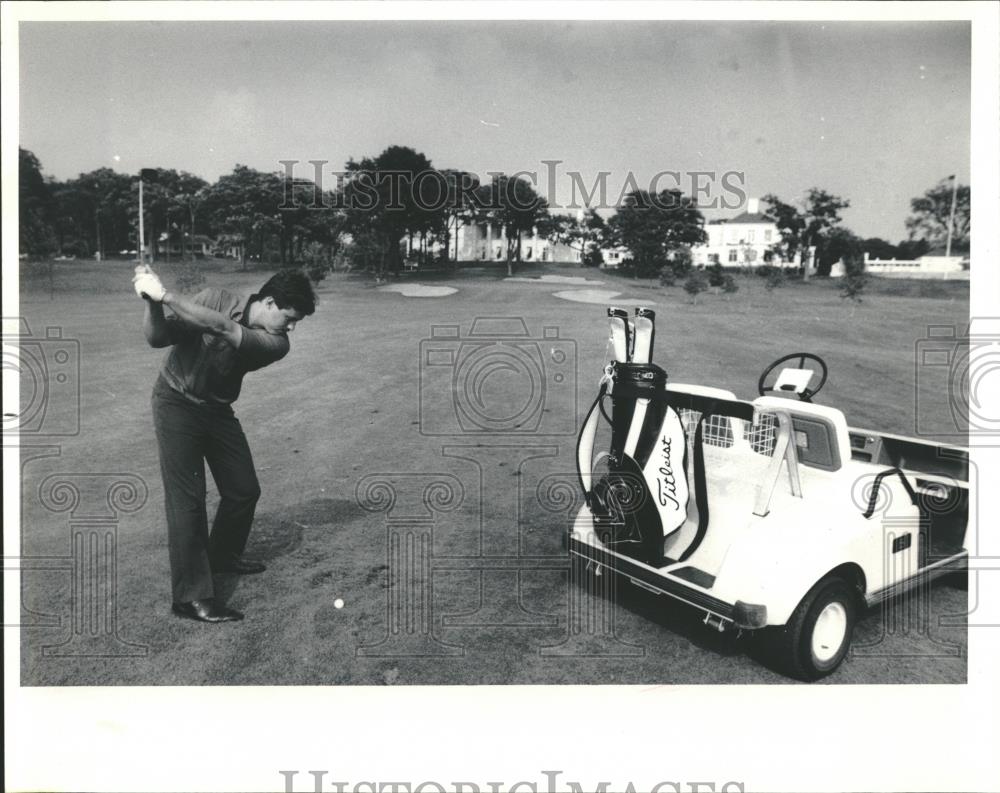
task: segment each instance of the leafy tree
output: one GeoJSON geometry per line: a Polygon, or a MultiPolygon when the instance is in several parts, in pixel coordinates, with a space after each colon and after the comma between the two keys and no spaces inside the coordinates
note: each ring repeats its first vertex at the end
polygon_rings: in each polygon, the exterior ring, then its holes
{"type": "MultiPolygon", "coordinates": [[[[828,243],[833,231],[841,222],[840,210],[849,208],[850,202],[819,188],[811,188],[806,195],[806,227],[803,238],[807,247],[816,247],[817,253],[821,255],[824,248],[828,243]]],[[[820,274],[828,274],[830,269],[824,269],[822,261],[817,269],[820,274]]]]}
{"type": "Polygon", "coordinates": [[[548,236],[578,252],[582,264],[586,266],[598,266],[603,260],[600,247],[607,225],[603,217],[592,208],[577,216],[552,216],[553,223],[548,236]]]}
{"type": "Polygon", "coordinates": [[[856,304],[862,302],[862,294],[867,282],[867,276],[864,269],[864,259],[856,250],[844,258],[845,274],[841,286],[841,299],[848,299],[856,304]]]}
{"type": "Polygon", "coordinates": [[[638,190],[627,195],[616,213],[608,222],[606,235],[609,243],[627,247],[631,253],[633,275],[646,277],[657,274],[668,262],[668,255],[675,250],[702,242],[708,237],[703,229],[704,218],[694,204],[678,190],[666,190],[653,197],[647,191],[638,190]]]}
{"type": "Polygon", "coordinates": [[[868,254],[871,259],[887,259],[900,258],[897,247],[888,241],[876,237],[865,239],[862,243],[862,250],[868,254]]]}
{"type": "Polygon", "coordinates": [[[205,192],[204,209],[214,225],[225,235],[226,239],[239,245],[242,270],[246,270],[248,255],[263,258],[268,239],[275,234],[281,224],[279,208],[283,200],[283,182],[277,174],[267,174],[238,163],[232,173],[223,176],[205,192]],[[256,250],[257,254],[248,254],[248,250],[256,250]]]}
{"type": "Polygon", "coordinates": [[[500,227],[507,242],[506,261],[508,276],[513,275],[515,261],[521,263],[522,235],[531,232],[540,225],[544,227],[548,216],[548,205],[545,199],[537,194],[530,182],[519,177],[510,177],[504,174],[495,174],[490,184],[481,186],[477,192],[476,218],[492,223],[500,227]]]}
{"type": "Polygon", "coordinates": [[[23,148],[19,148],[19,250],[31,256],[46,255],[55,249],[56,240],[51,221],[53,210],[53,200],[52,193],[42,174],[40,162],[33,153],[23,148]]]}
{"type": "Polygon", "coordinates": [[[208,184],[205,180],[187,172],[181,171],[178,175],[175,191],[172,196],[172,202],[183,219],[182,222],[187,224],[188,255],[193,261],[194,255],[194,238],[197,233],[196,221],[200,210],[206,199],[208,184]]]}
{"type": "Polygon", "coordinates": [[[897,247],[898,255],[898,259],[911,260],[918,259],[929,251],[931,247],[927,240],[923,239],[917,239],[915,240],[901,240],[897,247]]]}
{"type": "Polygon", "coordinates": [[[56,192],[60,215],[59,228],[62,235],[74,237],[88,251],[96,251],[105,259],[110,253],[137,248],[138,203],[136,193],[137,187],[131,175],[117,173],[109,168],[102,168],[81,174],[77,178],[57,186],[56,192]]]}
{"type": "Polygon", "coordinates": [[[739,289],[739,285],[732,274],[725,274],[723,278],[722,289],[727,295],[736,293],[739,289]]]}
{"type": "MultiPolygon", "coordinates": [[[[910,240],[925,240],[931,247],[945,244],[947,239],[953,189],[951,179],[944,179],[928,190],[920,197],[911,200],[911,215],[905,220],[910,240]]],[[[971,228],[971,192],[968,185],[956,185],[956,208],[952,233],[952,249],[968,250],[971,228]]]]}
{"type": "Polygon", "coordinates": [[[278,209],[278,248],[282,267],[295,267],[301,262],[307,263],[310,276],[316,283],[323,278],[333,264],[345,224],[345,214],[335,207],[335,196],[329,193],[321,193],[315,183],[307,179],[294,179],[290,181],[285,176],[283,186],[285,201],[278,209]]]}
{"type": "Polygon", "coordinates": [[[766,208],[764,214],[775,222],[780,237],[771,247],[771,251],[779,256],[784,261],[789,262],[794,261],[796,254],[802,254],[805,259],[805,247],[804,235],[807,223],[803,212],[795,206],[785,202],[773,194],[767,194],[761,199],[766,208]]]}
{"type": "Polygon", "coordinates": [[[818,252],[818,266],[820,270],[829,273],[833,264],[841,261],[845,262],[849,259],[863,260],[864,242],[848,229],[839,226],[830,230],[818,252]]]}
{"type": "MultiPolygon", "coordinates": [[[[475,195],[480,186],[479,177],[469,172],[453,169],[445,169],[440,172],[445,186],[447,198],[440,214],[439,232],[443,241],[444,261],[447,262],[450,256],[449,252],[452,239],[457,240],[460,228],[473,220],[475,212],[475,195]]],[[[459,256],[456,250],[456,261],[459,256]]]]}
{"type": "Polygon", "coordinates": [[[425,201],[421,200],[421,186],[428,173],[434,178],[430,159],[410,147],[390,146],[375,158],[365,158],[357,162],[352,159],[346,165],[347,181],[344,188],[344,202],[346,206],[346,229],[353,235],[373,235],[382,238],[379,261],[375,263],[376,275],[379,279],[387,267],[397,274],[401,268],[402,260],[399,243],[405,236],[429,231],[440,223],[440,210],[430,209],[425,201]]]}
{"type": "Polygon", "coordinates": [[[720,288],[723,286],[726,276],[721,262],[717,261],[707,269],[708,277],[708,282],[711,287],[720,288]]]}
{"type": "Polygon", "coordinates": [[[174,196],[181,191],[179,184],[180,178],[178,172],[172,169],[151,168],[143,170],[143,194],[144,230],[151,255],[154,261],[158,258],[160,234],[166,232],[167,252],[168,259],[172,225],[172,221],[182,210],[174,201],[174,196]]]}
{"type": "Polygon", "coordinates": [[[684,284],[684,289],[692,298],[692,303],[697,303],[697,296],[708,288],[708,282],[703,272],[695,270],[689,275],[684,284]]]}
{"type": "Polygon", "coordinates": [[[767,207],[765,214],[776,222],[782,240],[771,247],[786,261],[792,261],[797,253],[801,255],[804,268],[808,273],[807,260],[809,249],[815,247],[820,261],[817,269],[820,274],[829,274],[829,268],[824,269],[822,250],[833,229],[841,223],[840,211],[851,206],[848,201],[819,188],[811,188],[805,192],[802,209],[781,201],[776,195],[768,194],[762,199],[767,207]]]}
{"type": "Polygon", "coordinates": [[[693,270],[693,259],[690,246],[686,244],[679,244],[667,253],[667,267],[675,272],[678,277],[682,277],[687,275],[693,270]]]}

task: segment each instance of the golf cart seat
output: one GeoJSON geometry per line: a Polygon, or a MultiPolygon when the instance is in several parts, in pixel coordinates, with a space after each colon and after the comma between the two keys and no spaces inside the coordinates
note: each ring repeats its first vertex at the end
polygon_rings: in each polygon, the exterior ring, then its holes
{"type": "MultiPolygon", "coordinates": [[[[730,532],[749,524],[758,510],[761,496],[761,485],[773,471],[780,430],[773,412],[758,410],[755,404],[736,400],[720,389],[700,389],[695,393],[683,385],[676,389],[678,396],[677,407],[688,436],[687,472],[692,495],[687,504],[687,519],[676,534],[665,538],[664,554],[668,562],[691,560],[699,569],[714,573],[731,539],[730,532]],[[686,401],[680,394],[692,393],[692,398],[686,401]]],[[[777,399],[783,410],[788,400],[777,399]]]]}
{"type": "MultiPolygon", "coordinates": [[[[823,479],[842,469],[851,452],[846,421],[841,411],[826,406],[778,397],[766,396],[744,404],[744,411],[739,411],[736,403],[718,402],[712,415],[703,420],[701,446],[704,463],[702,481],[692,489],[702,497],[689,500],[687,520],[678,533],[665,541],[665,557],[683,562],[687,559],[701,570],[714,574],[736,532],[787,503],[786,498],[800,498],[803,486],[801,473],[806,480],[823,479]]],[[[693,430],[702,419],[698,413],[681,410],[689,431],[689,445],[693,447],[693,430]]]]}
{"type": "Polygon", "coordinates": [[[851,456],[850,434],[842,411],[828,406],[770,396],[762,396],[753,401],[754,405],[762,409],[771,409],[787,412],[791,419],[798,460],[800,464],[825,471],[839,471],[851,456]]]}

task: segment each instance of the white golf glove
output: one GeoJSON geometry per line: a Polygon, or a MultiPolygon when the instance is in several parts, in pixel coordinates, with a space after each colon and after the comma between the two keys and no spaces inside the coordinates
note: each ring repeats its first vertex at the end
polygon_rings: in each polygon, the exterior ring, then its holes
{"type": "Polygon", "coordinates": [[[151,272],[137,274],[133,279],[134,287],[137,295],[143,298],[147,298],[155,302],[161,302],[166,291],[159,279],[156,275],[151,272]]]}

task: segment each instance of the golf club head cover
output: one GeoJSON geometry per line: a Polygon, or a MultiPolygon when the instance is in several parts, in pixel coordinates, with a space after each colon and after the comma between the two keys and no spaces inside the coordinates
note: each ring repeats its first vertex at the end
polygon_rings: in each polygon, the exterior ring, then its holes
{"type": "Polygon", "coordinates": [[[632,345],[631,333],[632,327],[626,310],[610,306],[607,311],[610,325],[612,349],[616,361],[626,362],[630,360],[630,352],[632,345]]]}

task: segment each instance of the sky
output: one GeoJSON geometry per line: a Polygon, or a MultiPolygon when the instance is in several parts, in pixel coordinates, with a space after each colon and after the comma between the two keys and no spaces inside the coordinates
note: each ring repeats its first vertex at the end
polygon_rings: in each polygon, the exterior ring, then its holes
{"type": "MultiPolygon", "coordinates": [[[[589,189],[600,171],[607,171],[608,201],[613,204],[631,174],[642,188],[660,171],[679,171],[682,190],[692,192],[690,172],[709,172],[710,198],[733,199],[722,183],[725,174],[750,197],[773,193],[792,203],[815,186],[850,200],[844,223],[860,236],[903,240],[910,201],[952,173],[968,184],[970,165],[970,24],[966,22],[798,22],[556,21],[510,22],[20,22],[19,143],[36,154],[46,174],[63,180],[103,166],[134,174],[142,167],[176,168],[213,181],[239,163],[269,171],[281,170],[280,160],[300,160],[299,176],[314,176],[309,160],[325,160],[326,187],[348,159],[376,155],[389,145],[408,145],[425,154],[436,167],[473,171],[536,172],[541,194],[563,206],[570,201],[573,171],[589,189]]],[[[731,217],[740,210],[705,209],[708,218],[731,217]]],[[[671,188],[675,177],[666,175],[657,185],[671,188]]]]}

